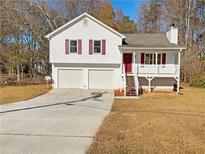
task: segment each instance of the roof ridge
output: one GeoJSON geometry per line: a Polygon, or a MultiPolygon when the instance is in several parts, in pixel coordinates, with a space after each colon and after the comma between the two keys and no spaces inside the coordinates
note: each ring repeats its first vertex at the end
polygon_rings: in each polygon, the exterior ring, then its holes
{"type": "Polygon", "coordinates": [[[155,34],[165,34],[167,32],[158,32],[156,33],[121,33],[124,35],[132,35],[137,34],[135,35],[148,34],[150,35],[155,34]]]}

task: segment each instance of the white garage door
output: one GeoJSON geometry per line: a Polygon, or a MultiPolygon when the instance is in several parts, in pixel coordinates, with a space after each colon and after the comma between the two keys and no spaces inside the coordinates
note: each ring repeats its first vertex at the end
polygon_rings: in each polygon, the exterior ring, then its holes
{"type": "Polygon", "coordinates": [[[113,89],[113,70],[89,70],[89,89],[113,89]]]}
{"type": "Polygon", "coordinates": [[[63,70],[58,70],[58,87],[61,88],[83,88],[83,72],[82,70],[68,69],[61,69],[63,70]]]}

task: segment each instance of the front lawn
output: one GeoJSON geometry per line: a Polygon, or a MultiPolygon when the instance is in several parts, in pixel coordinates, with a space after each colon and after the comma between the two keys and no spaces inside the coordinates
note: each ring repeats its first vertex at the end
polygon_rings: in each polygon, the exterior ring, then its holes
{"type": "Polygon", "coordinates": [[[113,104],[112,110],[109,115],[105,118],[103,123],[99,130],[93,143],[87,152],[89,154],[109,154],[107,153],[116,154],[143,154],[145,153],[150,154],[154,153],[159,154],[170,153],[194,153],[201,154],[205,152],[205,89],[185,87],[182,91],[183,95],[177,95],[174,93],[154,93],[142,95],[139,100],[115,100],[113,104]]]}
{"type": "Polygon", "coordinates": [[[39,85],[34,85],[16,86],[12,86],[0,87],[0,105],[2,104],[14,102],[19,101],[30,99],[36,97],[45,93],[52,89],[52,87],[50,83],[48,86],[45,84],[37,84],[39,85]]]}

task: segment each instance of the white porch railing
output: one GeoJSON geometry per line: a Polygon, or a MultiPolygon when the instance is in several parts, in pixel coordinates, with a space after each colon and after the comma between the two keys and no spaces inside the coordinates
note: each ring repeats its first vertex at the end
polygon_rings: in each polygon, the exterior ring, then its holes
{"type": "MultiPolygon", "coordinates": [[[[149,65],[143,64],[145,65],[137,64],[132,64],[132,71],[131,73],[127,73],[129,76],[130,74],[134,75],[135,81],[136,93],[138,97],[139,93],[138,95],[139,89],[139,82],[138,77],[146,77],[150,78],[150,82],[154,77],[173,77],[175,78],[179,76],[179,65],[172,64],[160,65],[149,65]]],[[[126,95],[126,80],[125,65],[123,64],[121,65],[122,77],[123,81],[122,82],[123,85],[122,86],[124,89],[124,95],[126,95]]]]}
{"type": "Polygon", "coordinates": [[[173,75],[178,75],[179,67],[179,65],[172,64],[160,65],[150,65],[142,64],[144,65],[140,64],[132,64],[136,66],[131,67],[134,69],[134,68],[138,70],[134,71],[134,70],[132,71],[137,73],[137,75],[168,75],[166,76],[173,75]]]}
{"type": "Polygon", "coordinates": [[[134,67],[134,73],[135,85],[136,91],[136,95],[139,96],[139,82],[136,71],[137,71],[136,66],[135,64],[134,67]]]}

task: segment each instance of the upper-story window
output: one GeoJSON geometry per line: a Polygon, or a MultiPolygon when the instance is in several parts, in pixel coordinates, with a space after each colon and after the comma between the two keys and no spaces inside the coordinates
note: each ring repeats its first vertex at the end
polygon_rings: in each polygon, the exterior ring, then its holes
{"type": "Polygon", "coordinates": [[[71,40],[70,43],[70,53],[77,53],[77,40],[71,40]]]}
{"type": "Polygon", "coordinates": [[[99,54],[101,53],[101,41],[99,40],[94,40],[94,53],[99,54]]]}

